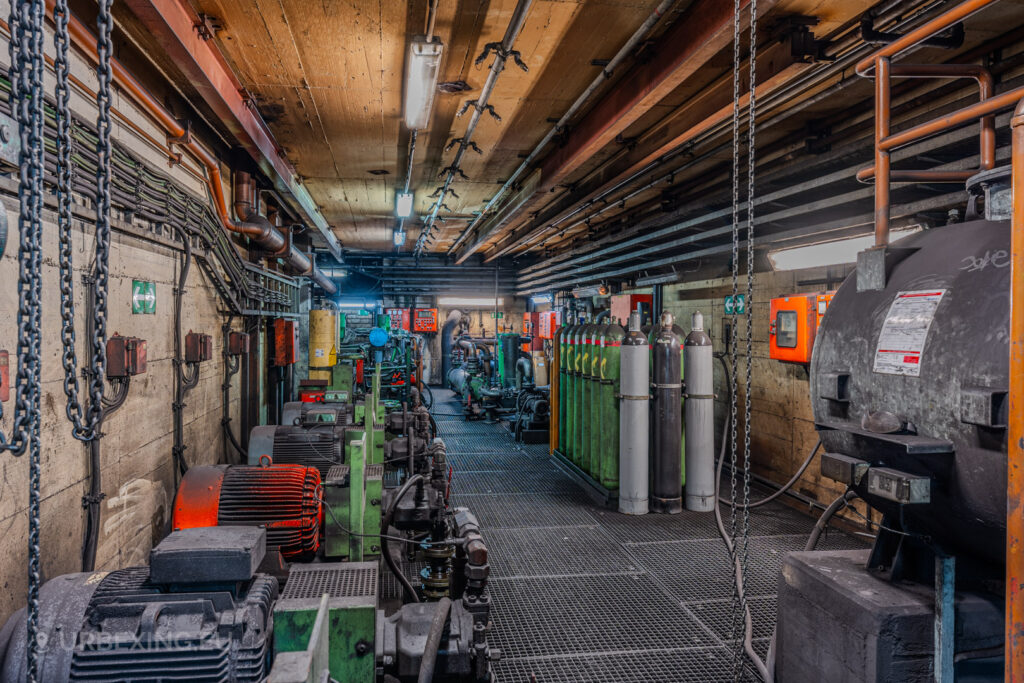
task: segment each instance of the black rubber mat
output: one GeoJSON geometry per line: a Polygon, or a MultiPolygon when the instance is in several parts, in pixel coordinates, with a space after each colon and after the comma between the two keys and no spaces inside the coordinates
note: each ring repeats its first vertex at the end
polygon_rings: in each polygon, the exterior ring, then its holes
{"type": "MultiPolygon", "coordinates": [[[[491,644],[502,650],[503,659],[495,664],[498,683],[619,683],[713,682],[733,680],[733,643],[729,641],[733,587],[729,559],[712,514],[626,516],[595,505],[574,482],[551,464],[546,445],[516,445],[506,425],[465,421],[450,392],[434,390],[436,411],[453,414],[436,418],[454,470],[453,491],[455,504],[467,506],[477,515],[489,547],[494,628],[491,644]]],[[[775,620],[775,594],[783,553],[802,548],[814,520],[778,502],[752,511],[748,585],[754,628],[754,648],[764,657],[775,620]]],[[[832,531],[818,545],[823,549],[866,547],[863,540],[832,531]]],[[[758,680],[747,665],[740,680],[758,680]]],[[[397,589],[391,578],[388,589],[397,589]]]]}

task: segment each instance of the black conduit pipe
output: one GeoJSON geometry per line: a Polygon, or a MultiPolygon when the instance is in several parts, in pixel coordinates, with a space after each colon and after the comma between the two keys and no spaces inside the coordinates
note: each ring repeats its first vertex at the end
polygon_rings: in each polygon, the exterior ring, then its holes
{"type": "Polygon", "coordinates": [[[444,597],[439,600],[428,633],[417,681],[421,683],[431,683],[435,670],[437,654],[444,628],[451,606],[451,598],[444,597]]]}

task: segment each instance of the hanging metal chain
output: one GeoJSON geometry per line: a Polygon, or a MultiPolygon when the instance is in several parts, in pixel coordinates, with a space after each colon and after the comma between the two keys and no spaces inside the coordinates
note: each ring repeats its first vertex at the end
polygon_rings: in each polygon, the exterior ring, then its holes
{"type": "MultiPolygon", "coordinates": [[[[746,327],[745,349],[746,353],[744,411],[743,514],[741,529],[741,547],[736,550],[740,555],[740,566],[744,577],[748,575],[749,553],[749,534],[751,463],[751,404],[753,320],[752,316],[754,283],[754,235],[756,95],[757,17],[757,0],[750,0],[750,29],[748,126],[747,135],[747,284],[745,299],[746,327]]],[[[741,616],[747,613],[746,590],[740,593],[741,616]]]]}
{"type": "Polygon", "coordinates": [[[76,349],[74,292],[72,252],[71,177],[71,124],[68,52],[69,48],[68,27],[69,14],[66,0],[57,0],[53,10],[55,56],[54,61],[57,138],[56,136],[57,216],[59,243],[59,266],[62,328],[61,337],[63,350],[62,363],[65,374],[64,389],[67,398],[66,413],[73,426],[72,433],[74,438],[85,441],[93,440],[95,425],[87,424],[79,398],[78,365],[76,349]]]}
{"type": "Polygon", "coordinates": [[[12,112],[17,120],[21,147],[19,155],[19,253],[18,358],[15,414],[11,439],[0,436],[0,449],[10,451],[16,455],[29,454],[27,641],[27,681],[37,682],[40,570],[40,422],[41,268],[41,220],[44,176],[43,45],[44,0],[27,0],[11,4],[9,23],[11,37],[9,45],[12,112]]]}
{"type": "Polygon", "coordinates": [[[97,69],[98,86],[97,91],[97,103],[98,113],[97,124],[96,213],[96,250],[92,340],[93,357],[90,372],[90,389],[89,424],[96,430],[102,419],[105,371],[106,320],[108,297],[111,195],[110,191],[112,152],[111,139],[111,85],[112,79],[111,60],[113,49],[111,35],[113,23],[111,11],[112,0],[99,0],[97,47],[98,60],[97,69]]]}
{"type": "MultiPolygon", "coordinates": [[[[732,134],[732,232],[731,259],[732,297],[733,304],[728,344],[730,363],[732,368],[730,394],[730,527],[729,534],[731,539],[735,539],[737,528],[737,463],[738,353],[738,318],[736,307],[739,295],[738,277],[739,269],[739,222],[740,188],[739,177],[740,165],[739,104],[740,80],[740,13],[741,5],[740,0],[734,0],[733,45],[733,101],[732,134]]],[[[734,575],[730,630],[730,638],[736,642],[743,618],[738,610],[740,594],[737,579],[734,575]]],[[[733,668],[734,678],[739,665],[739,653],[737,649],[733,654],[733,668]]],[[[730,565],[735,565],[735,542],[730,546],[730,565]]]]}

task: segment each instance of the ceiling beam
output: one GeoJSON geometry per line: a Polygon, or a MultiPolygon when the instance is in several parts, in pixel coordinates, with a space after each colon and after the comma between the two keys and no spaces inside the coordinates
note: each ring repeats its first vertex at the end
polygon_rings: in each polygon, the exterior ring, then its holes
{"type": "Polygon", "coordinates": [[[215,45],[202,37],[196,27],[200,25],[199,18],[180,0],[124,0],[125,5],[129,7],[156,41],[172,59],[218,118],[250,155],[261,170],[304,220],[319,232],[331,254],[338,259],[342,258],[341,246],[316,204],[300,180],[263,120],[243,95],[244,89],[215,45]]]}

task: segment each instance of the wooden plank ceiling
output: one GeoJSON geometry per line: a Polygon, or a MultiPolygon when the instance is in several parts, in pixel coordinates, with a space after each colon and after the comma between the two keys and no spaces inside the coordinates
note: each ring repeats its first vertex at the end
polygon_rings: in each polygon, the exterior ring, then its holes
{"type": "MultiPolygon", "coordinates": [[[[405,48],[410,37],[424,32],[428,1],[424,0],[192,0],[194,10],[212,17],[222,27],[215,38],[241,80],[347,250],[385,250],[390,249],[395,188],[403,183],[409,135],[401,119],[405,48]]],[[[431,247],[443,252],[472,212],[479,209],[550,126],[549,117],[559,117],[598,72],[591,60],[611,57],[657,4],[657,0],[535,0],[516,46],[531,69],[526,73],[510,65],[500,78],[490,101],[502,118],[501,123],[485,116],[473,138],[484,154],[471,154],[462,167],[470,180],[455,182],[458,199],[449,196],[445,235],[431,247]]],[[[490,59],[478,66],[473,63],[485,44],[501,40],[517,0],[438,0],[436,31],[446,48],[440,81],[466,81],[468,92],[437,95],[430,130],[419,138],[412,179],[416,213],[427,213],[441,170],[454,152],[442,151],[449,140],[461,135],[469,118],[455,116],[465,101],[476,97],[487,76],[490,59]]],[[[406,250],[411,249],[419,228],[413,224],[406,250]]]]}

